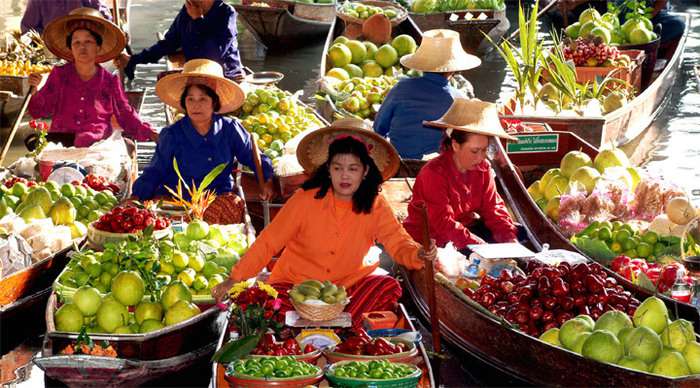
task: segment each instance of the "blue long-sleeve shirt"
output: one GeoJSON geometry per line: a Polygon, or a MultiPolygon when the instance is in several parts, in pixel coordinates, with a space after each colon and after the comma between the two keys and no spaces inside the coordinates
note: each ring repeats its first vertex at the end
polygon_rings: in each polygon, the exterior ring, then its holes
{"type": "Polygon", "coordinates": [[[378,134],[389,138],[401,157],[407,159],[421,159],[424,155],[438,151],[442,137],[442,131],[425,126],[421,123],[425,120],[435,120],[442,116],[450,107],[454,98],[463,96],[460,92],[448,84],[448,80],[439,73],[424,73],[423,77],[402,79],[389,92],[375,118],[374,129],[378,134]]]}
{"type": "Polygon", "coordinates": [[[108,20],[112,20],[110,9],[99,0],[28,0],[21,22],[21,32],[24,33],[33,29],[42,34],[46,25],[54,19],[60,17],[68,15],[72,11],[77,8],[86,7],[97,9],[108,20]]]}
{"type": "MultiPolygon", "coordinates": [[[[185,117],[161,131],[155,154],[150,163],[133,185],[133,194],[143,201],[157,196],[170,195],[165,188],[165,186],[175,189],[179,180],[173,168],[173,158],[176,158],[180,172],[189,186],[193,180],[198,185],[209,172],[221,163],[226,163],[227,167],[214,181],[209,187],[217,193],[232,192],[234,183],[231,173],[235,159],[255,171],[252,153],[251,136],[237,120],[214,114],[211,130],[204,136],[200,135],[193,126],[189,117],[185,117]]],[[[266,155],[261,155],[263,174],[266,180],[272,176],[273,171],[270,159],[266,155]]]]}
{"type": "Polygon", "coordinates": [[[201,18],[194,20],[189,16],[184,6],[180,11],[166,33],[163,40],[135,55],[130,60],[126,70],[127,75],[132,76],[136,64],[155,63],[165,56],[171,54],[182,48],[186,60],[197,59],[208,59],[218,62],[223,68],[226,78],[232,78],[241,73],[242,69],[237,39],[236,12],[232,7],[221,0],[216,0],[210,10],[201,18]]]}

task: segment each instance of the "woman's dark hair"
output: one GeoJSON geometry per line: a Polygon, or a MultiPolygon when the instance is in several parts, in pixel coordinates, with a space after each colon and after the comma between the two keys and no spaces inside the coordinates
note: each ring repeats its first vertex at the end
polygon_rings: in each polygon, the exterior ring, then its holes
{"type": "Polygon", "coordinates": [[[450,136],[445,135],[442,140],[440,150],[443,152],[450,151],[452,144],[452,140],[456,141],[460,145],[468,141],[470,137],[471,133],[465,131],[457,130],[453,130],[450,136]]]}
{"type": "Polygon", "coordinates": [[[83,28],[79,28],[69,33],[67,37],[66,38],[66,45],[70,50],[72,47],[72,37],[75,31],[82,30],[88,31],[92,36],[95,39],[97,46],[101,46],[103,42],[101,35],[89,29],[83,28]]]}
{"type": "Polygon", "coordinates": [[[213,89],[206,85],[200,84],[190,84],[185,87],[181,95],[180,100],[180,104],[182,108],[186,111],[186,107],[185,103],[187,95],[191,87],[197,87],[212,99],[213,111],[217,112],[221,109],[221,105],[219,97],[213,89]]]}
{"type": "Polygon", "coordinates": [[[303,183],[302,188],[305,190],[320,188],[315,198],[320,199],[325,197],[332,185],[330,174],[330,165],[333,159],[336,155],[345,154],[353,155],[359,158],[364,168],[368,170],[367,174],[361,182],[359,187],[352,197],[353,209],[355,213],[364,213],[369,214],[380,191],[380,187],[383,180],[380,172],[370,155],[365,144],[358,140],[351,137],[347,137],[335,140],[329,145],[328,158],[326,162],[317,168],[311,177],[303,183]]]}

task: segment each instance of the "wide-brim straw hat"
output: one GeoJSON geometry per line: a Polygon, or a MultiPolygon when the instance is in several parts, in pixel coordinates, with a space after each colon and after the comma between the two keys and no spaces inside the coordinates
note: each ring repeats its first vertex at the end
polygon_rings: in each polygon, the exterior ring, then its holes
{"type": "Polygon", "coordinates": [[[402,65],[411,69],[427,72],[435,72],[439,73],[463,71],[477,67],[482,63],[479,58],[464,51],[460,41],[459,32],[444,29],[428,30],[422,36],[422,41],[416,52],[402,57],[400,61],[402,65]]]}
{"type": "Polygon", "coordinates": [[[367,145],[371,157],[382,175],[383,180],[387,180],[396,174],[399,168],[400,158],[394,147],[384,138],[376,133],[362,120],[349,118],[335,121],[332,125],[309,133],[301,140],[297,148],[297,159],[306,172],[312,174],[318,167],[327,162],[329,146],[334,140],[346,136],[350,136],[360,140],[367,145]]]}
{"type": "Polygon", "coordinates": [[[439,128],[457,130],[489,136],[493,136],[517,142],[517,138],[508,134],[503,128],[500,121],[496,104],[479,100],[480,99],[455,98],[452,104],[446,113],[438,119],[433,121],[423,121],[423,125],[439,128]]]}
{"type": "Polygon", "coordinates": [[[105,62],[115,58],[120,54],[126,45],[126,37],[122,30],[115,24],[105,19],[99,11],[95,9],[87,7],[81,7],[71,11],[68,15],[54,19],[47,25],[42,36],[46,46],[53,54],[60,58],[70,61],[74,60],[71,50],[66,44],[66,39],[69,34],[79,29],[87,29],[101,36],[102,42],[96,57],[96,62],[99,63],[105,62]]]}
{"type": "Polygon", "coordinates": [[[209,86],[216,93],[219,98],[221,105],[221,109],[216,113],[226,113],[234,111],[240,107],[243,103],[245,98],[245,94],[242,88],[235,82],[223,76],[223,67],[215,61],[205,59],[194,59],[185,63],[181,72],[167,75],[159,80],[156,84],[155,90],[160,99],[166,104],[179,110],[184,112],[186,110],[180,104],[180,98],[186,86],[196,84],[209,86]]]}

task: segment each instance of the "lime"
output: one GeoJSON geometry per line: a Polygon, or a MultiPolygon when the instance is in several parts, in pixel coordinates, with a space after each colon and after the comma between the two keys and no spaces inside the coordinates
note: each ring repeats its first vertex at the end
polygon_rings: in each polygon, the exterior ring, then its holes
{"type": "Polygon", "coordinates": [[[606,227],[611,230],[613,229],[612,223],[609,221],[604,221],[600,223],[601,228],[606,227]]]}
{"type": "Polygon", "coordinates": [[[625,251],[624,250],[624,255],[630,257],[630,258],[634,258],[638,257],[637,251],[634,249],[630,249],[625,251]]]}
{"type": "Polygon", "coordinates": [[[641,242],[637,245],[636,249],[639,256],[644,258],[652,256],[654,249],[653,245],[650,244],[646,242],[641,242]]]}
{"type": "Polygon", "coordinates": [[[636,248],[637,246],[635,240],[631,239],[627,239],[622,242],[622,246],[624,250],[631,250],[636,248]]]}
{"type": "Polygon", "coordinates": [[[651,231],[648,231],[643,234],[642,239],[645,242],[653,246],[654,245],[658,242],[658,236],[655,232],[651,231]]]}
{"type": "Polygon", "coordinates": [[[599,240],[610,241],[612,237],[612,234],[611,229],[606,226],[603,226],[598,232],[598,236],[597,236],[599,240]]]}
{"type": "Polygon", "coordinates": [[[615,231],[620,230],[623,224],[623,222],[619,221],[614,221],[613,223],[612,221],[613,230],[615,231]]]}
{"type": "Polygon", "coordinates": [[[616,241],[622,244],[623,244],[630,239],[631,235],[631,234],[628,230],[624,229],[621,229],[617,231],[617,232],[615,240],[616,241]]]}
{"type": "Polygon", "coordinates": [[[622,252],[622,247],[620,243],[618,242],[613,242],[610,247],[610,248],[614,253],[618,254],[622,252]]]}
{"type": "Polygon", "coordinates": [[[659,242],[657,242],[654,246],[654,256],[660,256],[665,252],[666,248],[666,247],[663,243],[659,242]]]}

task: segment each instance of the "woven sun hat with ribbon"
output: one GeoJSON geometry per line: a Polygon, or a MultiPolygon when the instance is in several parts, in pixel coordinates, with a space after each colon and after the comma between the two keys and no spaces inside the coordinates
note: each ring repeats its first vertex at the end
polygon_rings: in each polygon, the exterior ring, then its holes
{"type": "Polygon", "coordinates": [[[310,132],[301,140],[297,148],[297,159],[306,172],[310,174],[327,161],[328,157],[329,145],[335,140],[347,137],[351,137],[358,140],[366,145],[370,155],[385,181],[395,175],[399,168],[400,160],[398,153],[388,141],[373,131],[367,123],[359,119],[348,118],[335,121],[331,126],[310,132]]]}
{"type": "Polygon", "coordinates": [[[66,44],[66,39],[68,35],[77,30],[82,29],[89,30],[101,36],[102,42],[96,57],[96,62],[101,63],[114,59],[120,54],[126,45],[126,37],[122,30],[115,24],[105,19],[99,11],[95,9],[87,7],[81,7],[71,11],[68,15],[54,19],[47,25],[42,36],[46,46],[53,54],[60,58],[70,61],[74,60],[71,50],[66,44]]]}
{"type": "Polygon", "coordinates": [[[237,110],[243,103],[245,98],[245,94],[241,87],[235,82],[224,77],[222,66],[214,61],[206,59],[194,59],[185,63],[181,72],[167,75],[158,81],[155,88],[157,94],[164,103],[183,112],[186,110],[180,104],[180,98],[186,86],[191,85],[205,85],[212,89],[218,96],[221,104],[221,109],[216,113],[227,113],[237,110]]]}
{"type": "Polygon", "coordinates": [[[408,68],[425,72],[435,72],[439,73],[463,71],[477,67],[481,64],[481,60],[477,57],[466,52],[463,48],[460,41],[459,32],[444,29],[428,30],[422,36],[422,41],[416,52],[402,57],[400,61],[402,65],[408,68]]]}
{"type": "Polygon", "coordinates": [[[457,130],[489,136],[493,136],[517,142],[517,138],[508,134],[503,128],[499,119],[497,105],[493,103],[482,101],[478,99],[459,98],[455,98],[452,104],[446,113],[438,119],[433,121],[423,121],[423,125],[445,129],[449,131],[457,130]]]}

